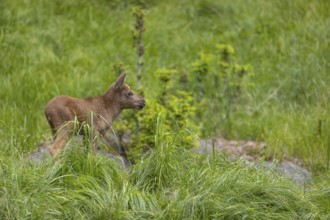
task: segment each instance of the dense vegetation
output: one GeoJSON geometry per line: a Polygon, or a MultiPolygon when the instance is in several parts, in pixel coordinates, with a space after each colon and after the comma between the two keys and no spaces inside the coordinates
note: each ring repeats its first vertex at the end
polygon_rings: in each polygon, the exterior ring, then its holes
{"type": "Polygon", "coordinates": [[[65,218],[84,219],[134,219],[138,218],[195,219],[247,218],[252,219],[329,219],[330,195],[330,139],[329,102],[330,37],[329,2],[325,0],[277,1],[248,0],[244,1],[188,0],[177,1],[135,0],[115,1],[106,0],[86,1],[2,0],[0,4],[0,147],[0,219],[61,219],[65,218]],[[36,164],[27,159],[29,154],[51,138],[43,111],[47,101],[55,95],[64,94],[77,97],[95,96],[104,92],[117,76],[113,66],[123,63],[128,73],[128,83],[135,87],[138,58],[132,40],[134,17],[131,12],[137,4],[145,10],[144,61],[142,76],[143,92],[148,101],[147,107],[139,113],[140,122],[136,126],[130,111],[113,127],[118,130],[140,131],[140,137],[134,134],[131,138],[136,144],[131,151],[136,163],[127,171],[120,170],[114,162],[102,156],[79,150],[74,146],[55,163],[51,158],[36,164]],[[305,186],[297,185],[271,171],[246,166],[244,160],[230,161],[219,155],[202,156],[191,153],[192,139],[197,135],[204,138],[221,136],[230,139],[262,140],[268,143],[264,158],[297,158],[315,173],[315,180],[305,186]],[[148,152],[135,151],[146,147],[148,152]]]}

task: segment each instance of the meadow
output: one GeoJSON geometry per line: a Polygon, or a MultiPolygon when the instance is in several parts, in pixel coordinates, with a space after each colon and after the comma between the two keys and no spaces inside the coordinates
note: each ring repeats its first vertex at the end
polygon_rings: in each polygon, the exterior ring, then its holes
{"type": "MultiPolygon", "coordinates": [[[[0,6],[0,219],[7,219],[330,219],[330,123],[329,117],[330,49],[330,4],[327,0],[273,1],[251,0],[242,1],[188,0],[177,1],[137,0],[112,1],[108,0],[86,1],[1,0],[0,6]],[[197,155],[191,151],[192,146],[175,138],[183,133],[180,129],[171,130],[170,121],[160,113],[150,120],[140,122],[145,127],[150,126],[148,140],[153,145],[147,153],[141,155],[128,170],[121,170],[115,162],[103,156],[80,150],[73,146],[56,162],[49,158],[39,163],[32,162],[28,159],[31,152],[51,140],[51,133],[44,115],[44,108],[48,100],[57,95],[68,95],[76,97],[87,97],[103,94],[117,76],[112,66],[122,62],[128,72],[127,81],[134,88],[136,84],[137,54],[132,42],[133,21],[132,8],[138,5],[145,11],[144,60],[142,75],[143,92],[147,100],[146,112],[151,112],[155,100],[163,93],[163,82],[158,80],[160,74],[170,74],[170,89],[166,90],[169,95],[176,90],[184,90],[190,94],[192,105],[197,112],[188,118],[198,128],[196,135],[202,138],[224,137],[228,139],[264,141],[267,145],[266,151],[260,156],[279,160],[296,159],[312,172],[314,179],[304,185],[298,185],[275,172],[246,165],[244,159],[230,160],[221,154],[197,155]],[[244,71],[248,75],[241,81],[237,81],[237,73],[244,71]],[[223,50],[232,55],[230,61],[222,57],[223,50]],[[220,72],[225,72],[228,82],[223,83],[220,72]],[[228,66],[234,70],[229,72],[228,66]]],[[[176,105],[181,101],[168,98],[169,106],[176,105]]]]}

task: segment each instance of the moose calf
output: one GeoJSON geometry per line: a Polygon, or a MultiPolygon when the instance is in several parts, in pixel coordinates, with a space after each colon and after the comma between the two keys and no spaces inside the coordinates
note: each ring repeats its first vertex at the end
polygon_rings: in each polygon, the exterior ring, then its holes
{"type": "Polygon", "coordinates": [[[103,136],[111,124],[123,109],[142,109],[146,103],[143,97],[133,92],[128,85],[124,84],[126,74],[121,74],[117,80],[108,90],[104,95],[82,99],[65,96],[58,96],[49,101],[45,109],[45,114],[52,131],[54,138],[54,143],[50,146],[49,151],[52,156],[55,156],[64,147],[68,140],[70,135],[74,129],[75,119],[80,126],[83,122],[93,126],[96,132],[103,136]]]}

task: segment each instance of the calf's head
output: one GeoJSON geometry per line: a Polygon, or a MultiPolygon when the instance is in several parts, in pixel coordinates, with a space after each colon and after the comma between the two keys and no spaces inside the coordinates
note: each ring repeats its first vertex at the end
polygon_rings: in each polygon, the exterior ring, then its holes
{"type": "Polygon", "coordinates": [[[121,109],[143,109],[146,104],[145,99],[141,96],[132,91],[128,85],[124,83],[126,76],[126,74],[121,74],[118,78],[116,82],[111,86],[110,90],[112,91],[112,95],[115,102],[119,105],[121,109]]]}

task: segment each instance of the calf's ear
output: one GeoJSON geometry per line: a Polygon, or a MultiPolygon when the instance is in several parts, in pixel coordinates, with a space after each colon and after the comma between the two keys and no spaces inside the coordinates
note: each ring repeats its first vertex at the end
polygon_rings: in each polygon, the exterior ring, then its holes
{"type": "Polygon", "coordinates": [[[118,78],[114,85],[114,89],[116,90],[120,89],[123,85],[126,77],[126,73],[122,73],[118,78]]]}

